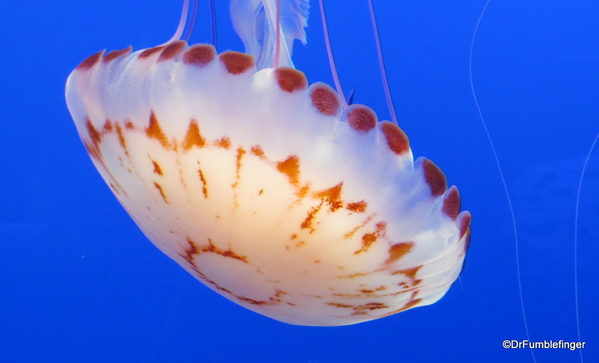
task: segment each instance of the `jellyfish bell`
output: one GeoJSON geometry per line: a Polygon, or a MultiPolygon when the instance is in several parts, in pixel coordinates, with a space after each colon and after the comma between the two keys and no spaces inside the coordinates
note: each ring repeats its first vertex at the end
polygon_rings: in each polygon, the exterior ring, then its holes
{"type": "Polygon", "coordinates": [[[189,45],[177,35],[164,45],[132,52],[131,48],[93,55],[82,62],[67,79],[66,100],[80,136],[92,160],[113,193],[141,229],[156,246],[211,289],[242,306],[276,320],[297,325],[334,326],[360,323],[438,301],[448,290],[461,271],[470,236],[470,213],[460,211],[460,198],[456,186],[448,188],[444,173],[432,162],[422,157],[414,161],[406,134],[395,123],[378,120],[374,111],[363,105],[347,105],[331,87],[319,82],[309,85],[304,73],[293,68],[291,56],[294,39],[304,40],[308,13],[307,0],[253,1],[231,1],[231,16],[248,53],[225,51],[218,55],[214,46],[203,44],[189,45]]]}

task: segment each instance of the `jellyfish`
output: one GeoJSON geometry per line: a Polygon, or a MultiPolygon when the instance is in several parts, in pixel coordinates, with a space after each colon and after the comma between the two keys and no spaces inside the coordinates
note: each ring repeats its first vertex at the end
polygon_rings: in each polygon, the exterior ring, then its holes
{"type": "Polygon", "coordinates": [[[189,44],[180,38],[190,4],[185,1],[181,24],[174,37],[163,45],[133,52],[131,47],[87,57],[69,76],[66,86],[66,102],[85,148],[111,191],[150,241],[209,288],[247,309],[291,325],[334,326],[354,324],[392,315],[412,308],[432,304],[441,299],[461,272],[470,237],[471,213],[461,210],[458,188],[448,186],[444,173],[431,160],[421,157],[414,160],[407,135],[395,122],[379,121],[375,112],[365,105],[349,104],[332,87],[320,82],[309,84],[305,74],[293,67],[292,54],[294,40],[304,41],[309,9],[307,0],[232,0],[230,7],[234,27],[246,47],[246,53],[230,51],[217,52],[212,44],[189,44]]]}

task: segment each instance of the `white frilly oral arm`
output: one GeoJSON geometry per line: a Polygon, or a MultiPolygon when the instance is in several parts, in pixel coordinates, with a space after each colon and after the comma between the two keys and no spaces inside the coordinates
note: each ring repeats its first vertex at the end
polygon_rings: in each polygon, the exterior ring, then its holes
{"type": "Polygon", "coordinates": [[[236,31],[244,43],[247,54],[254,56],[258,69],[280,66],[294,67],[291,59],[293,42],[296,38],[306,44],[306,34],[304,29],[307,25],[309,10],[308,0],[231,0],[230,11],[233,24],[236,31]],[[280,1],[279,29],[277,29],[277,1],[280,1]],[[278,56],[277,60],[277,31],[279,32],[278,56]]]}

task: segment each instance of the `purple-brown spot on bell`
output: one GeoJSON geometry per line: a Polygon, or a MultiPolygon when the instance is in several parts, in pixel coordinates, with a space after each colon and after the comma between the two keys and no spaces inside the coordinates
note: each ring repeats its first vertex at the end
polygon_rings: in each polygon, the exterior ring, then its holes
{"type": "Polygon", "coordinates": [[[105,51],[103,50],[87,58],[81,63],[79,65],[76,69],[81,70],[85,70],[89,69],[98,63],[99,60],[101,59],[102,55],[105,51]]]}
{"type": "Polygon", "coordinates": [[[193,260],[195,255],[196,255],[200,252],[195,242],[188,237],[187,238],[187,242],[189,245],[184,254],[180,254],[183,258],[193,266],[195,266],[194,262],[193,260]]]}
{"type": "Polygon", "coordinates": [[[201,169],[198,171],[201,183],[202,183],[202,190],[203,194],[206,199],[208,198],[208,194],[207,183],[204,175],[201,169]]]}
{"type": "Polygon", "coordinates": [[[363,234],[362,239],[362,245],[360,249],[353,254],[359,254],[359,253],[367,251],[369,247],[381,237],[383,237],[386,233],[386,228],[387,222],[378,222],[375,226],[375,231],[372,233],[363,234]]]}
{"type": "Polygon", "coordinates": [[[125,120],[124,125],[125,123],[125,129],[131,131],[129,130],[134,130],[135,128],[134,124],[130,120],[126,119],[128,120],[125,120]]]}
{"type": "Polygon", "coordinates": [[[420,303],[422,299],[415,299],[416,294],[417,296],[417,291],[413,292],[410,298],[406,304],[401,308],[390,312],[381,317],[385,317],[393,315],[397,313],[402,312],[416,306],[420,303]]]}
{"type": "Polygon", "coordinates": [[[385,263],[387,264],[391,264],[399,260],[407,254],[413,249],[414,243],[412,242],[403,242],[392,245],[389,249],[389,256],[385,263]]]}
{"type": "Polygon", "coordinates": [[[101,142],[101,135],[96,129],[91,121],[88,117],[85,118],[86,122],[86,127],[88,131],[88,133],[95,147],[96,146],[101,142]]]}
{"type": "Polygon", "coordinates": [[[201,68],[205,66],[213,60],[216,56],[216,52],[215,48],[211,45],[203,44],[196,44],[187,49],[187,50],[183,56],[183,62],[186,64],[193,65],[201,68]]]}
{"type": "Polygon", "coordinates": [[[127,47],[127,48],[119,50],[115,50],[108,53],[103,56],[103,60],[106,64],[122,56],[128,55],[131,52],[132,48],[131,46],[127,47]]]}
{"type": "Polygon", "coordinates": [[[166,149],[170,146],[168,141],[160,126],[156,116],[153,110],[151,113],[148,127],[145,130],[147,136],[151,139],[155,139],[166,149]]]}
{"type": "Polygon", "coordinates": [[[276,167],[279,172],[286,175],[288,178],[290,183],[296,187],[299,183],[300,175],[300,171],[299,158],[293,154],[283,161],[277,163],[276,167]]]}
{"type": "Polygon", "coordinates": [[[352,105],[345,109],[342,119],[347,121],[352,128],[360,133],[366,133],[371,130],[377,125],[378,121],[377,115],[375,114],[373,110],[366,106],[355,104],[357,105],[352,105]]]}
{"type": "Polygon", "coordinates": [[[169,203],[166,197],[162,187],[161,186],[161,185],[155,182],[154,183],[154,184],[156,188],[159,192],[165,203],[169,203]]]}
{"type": "Polygon", "coordinates": [[[255,145],[251,147],[251,153],[261,159],[265,159],[265,154],[260,145],[255,145]]]}
{"type": "Polygon", "coordinates": [[[458,226],[460,233],[460,239],[466,238],[465,239],[465,247],[464,249],[466,252],[469,246],[471,230],[470,231],[471,217],[471,213],[466,211],[459,215],[458,226]]]}
{"type": "Polygon", "coordinates": [[[367,204],[366,202],[362,200],[362,201],[352,203],[348,203],[346,207],[346,209],[352,212],[359,213],[363,213],[365,212],[367,208],[367,204]]]}
{"type": "Polygon", "coordinates": [[[231,186],[235,189],[238,185],[241,177],[240,171],[241,173],[242,159],[246,152],[243,148],[242,149],[241,147],[237,149],[236,158],[236,182],[231,186]]]}
{"type": "Polygon", "coordinates": [[[301,200],[307,196],[310,190],[310,185],[308,184],[305,185],[299,188],[295,193],[298,198],[298,201],[301,200]]]}
{"type": "Polygon", "coordinates": [[[240,300],[240,301],[245,302],[249,304],[258,306],[269,305],[273,305],[266,301],[257,300],[241,296],[236,296],[236,295],[234,296],[240,300]]]}
{"type": "Polygon", "coordinates": [[[281,67],[274,70],[274,75],[276,79],[281,90],[290,93],[306,89],[308,85],[308,82],[304,73],[293,68],[287,67],[281,67]]]}
{"type": "Polygon", "coordinates": [[[420,279],[416,279],[416,276],[418,272],[422,267],[422,265],[416,267],[400,271],[400,273],[409,278],[412,282],[412,286],[418,285],[421,281],[420,279]]]}
{"type": "Polygon", "coordinates": [[[286,292],[277,289],[275,295],[270,297],[269,296],[270,305],[277,305],[281,303],[282,301],[282,296],[287,294],[286,292]]]}
{"type": "Polygon", "coordinates": [[[461,206],[460,203],[460,198],[458,189],[453,185],[449,190],[444,199],[443,212],[451,218],[451,219],[456,220],[459,214],[461,206]]]}
{"type": "Polygon", "coordinates": [[[354,309],[354,313],[351,315],[366,315],[366,312],[376,310],[389,308],[390,307],[385,304],[377,302],[371,302],[373,303],[368,303],[361,305],[359,305],[352,307],[354,309]]]}
{"type": "Polygon", "coordinates": [[[205,145],[205,139],[201,136],[200,131],[198,124],[196,120],[192,118],[187,132],[183,142],[183,150],[188,151],[194,147],[203,148],[205,145]]]}
{"type": "Polygon", "coordinates": [[[385,286],[381,286],[375,289],[362,289],[358,290],[360,293],[365,294],[374,294],[374,293],[387,290],[387,287],[385,286]]]}
{"type": "Polygon", "coordinates": [[[460,238],[462,238],[470,228],[471,218],[471,213],[469,212],[464,212],[462,216],[459,221],[459,224],[460,238]]]}
{"type": "Polygon", "coordinates": [[[162,45],[157,47],[147,49],[140,53],[138,57],[140,59],[145,59],[150,57],[158,52],[162,51],[166,46],[162,45]]]}
{"type": "Polygon", "coordinates": [[[353,305],[349,305],[340,303],[326,303],[326,305],[333,307],[345,309],[349,309],[353,308],[353,305]]]}
{"type": "Polygon", "coordinates": [[[344,239],[347,239],[353,237],[354,234],[359,230],[364,227],[371,222],[372,219],[374,218],[375,214],[371,214],[373,215],[368,216],[365,220],[361,222],[361,224],[355,227],[349,232],[348,232],[344,235],[344,239]]]}
{"type": "Polygon", "coordinates": [[[117,122],[115,125],[115,127],[116,131],[119,142],[119,143],[125,152],[128,158],[129,156],[129,155],[126,143],[126,139],[125,139],[123,131],[121,127],[117,122]]]}
{"type": "Polygon", "coordinates": [[[307,216],[300,226],[301,229],[309,229],[311,234],[313,231],[314,233],[314,229],[312,225],[312,222],[316,215],[320,210],[322,208],[323,202],[322,200],[318,205],[313,207],[308,211],[307,216]]]}
{"type": "Polygon", "coordinates": [[[390,308],[385,304],[377,302],[371,302],[373,303],[368,303],[360,305],[351,305],[340,303],[326,303],[326,305],[337,308],[346,309],[350,309],[354,310],[351,316],[362,315],[368,315],[368,311],[390,308]]]}
{"type": "Polygon", "coordinates": [[[163,174],[163,172],[160,166],[156,161],[152,160],[151,159],[154,168],[153,172],[158,175],[162,176],[163,174]]]}
{"type": "Polygon", "coordinates": [[[201,252],[204,253],[214,253],[222,256],[228,258],[236,259],[237,260],[247,263],[247,257],[245,256],[239,255],[235,253],[231,250],[230,249],[226,250],[221,249],[215,246],[214,245],[211,239],[209,237],[208,242],[209,242],[208,246],[202,246],[201,248],[201,252]]]}
{"type": "Polygon", "coordinates": [[[204,281],[209,284],[213,285],[215,289],[226,293],[235,297],[237,297],[237,295],[236,295],[229,290],[219,285],[214,281],[208,278],[205,274],[201,272],[197,266],[194,265],[192,266],[200,278],[200,280],[204,281]]]}
{"type": "Polygon", "coordinates": [[[429,185],[431,192],[432,196],[437,197],[443,195],[447,189],[447,182],[444,174],[438,166],[428,159],[423,158],[422,163],[422,167],[426,183],[429,185]]]}
{"type": "Polygon", "coordinates": [[[85,118],[87,131],[91,142],[87,140],[83,139],[83,143],[89,155],[94,159],[98,161],[103,169],[106,170],[112,179],[115,180],[110,171],[105,165],[99,145],[102,140],[102,134],[95,127],[92,122],[90,118],[86,116],[85,118]]]}
{"type": "Polygon", "coordinates": [[[241,74],[251,68],[255,66],[254,58],[250,55],[238,52],[230,51],[225,51],[219,55],[220,60],[221,60],[227,69],[228,73],[236,75],[241,74]]]}
{"type": "Polygon", "coordinates": [[[388,121],[382,121],[379,126],[385,137],[389,148],[393,152],[397,155],[401,155],[407,153],[409,150],[409,140],[407,136],[404,131],[400,129],[397,125],[388,121]]]}
{"type": "Polygon", "coordinates": [[[158,62],[164,61],[172,59],[178,55],[187,45],[187,42],[180,40],[171,43],[166,46],[162,51],[158,59],[158,62]]]}
{"type": "Polygon", "coordinates": [[[323,83],[319,83],[311,86],[310,91],[310,96],[313,104],[317,109],[321,113],[328,116],[333,116],[337,114],[339,110],[341,105],[336,92],[329,86],[323,83]]]}
{"type": "Polygon", "coordinates": [[[101,153],[97,145],[92,142],[93,143],[90,143],[85,140],[83,140],[84,145],[88,153],[92,158],[97,160],[100,162],[104,169],[106,169],[106,168],[103,162],[101,153]]]}
{"type": "Polygon", "coordinates": [[[382,309],[390,307],[382,303],[373,302],[375,303],[368,303],[364,305],[360,306],[360,308],[371,310],[375,310],[382,309]]]}
{"type": "Polygon", "coordinates": [[[108,133],[112,132],[113,128],[113,126],[112,122],[108,119],[106,119],[104,124],[102,128],[102,134],[108,133]]]}
{"type": "Polygon", "coordinates": [[[231,141],[229,137],[225,136],[223,136],[215,142],[215,145],[218,147],[223,148],[227,150],[229,149],[231,145],[231,141]]]}
{"type": "Polygon", "coordinates": [[[343,182],[342,182],[337,185],[331,188],[325,190],[313,192],[311,197],[322,199],[325,203],[329,205],[329,211],[334,212],[343,207],[343,203],[341,200],[341,196],[342,192],[343,182]]]}
{"type": "Polygon", "coordinates": [[[420,303],[422,299],[418,298],[419,299],[414,299],[413,297],[398,311],[396,312],[400,312],[405,311],[413,307],[414,307],[420,303]]]}

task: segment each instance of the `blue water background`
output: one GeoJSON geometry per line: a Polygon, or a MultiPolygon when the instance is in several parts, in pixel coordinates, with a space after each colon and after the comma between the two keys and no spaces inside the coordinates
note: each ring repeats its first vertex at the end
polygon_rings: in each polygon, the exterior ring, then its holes
{"type": "MultiPolygon", "coordinates": [[[[388,75],[400,124],[409,135],[415,156],[426,156],[438,164],[462,193],[463,207],[473,213],[471,245],[464,272],[445,297],[436,304],[375,321],[347,327],[327,328],[297,327],[280,323],[246,310],[207,289],[148,242],[111,193],[92,164],[76,132],[64,100],[64,83],[70,71],[88,56],[102,49],[143,48],[158,45],[171,37],[179,17],[180,1],[71,1],[0,1],[0,344],[0,362],[440,362],[534,362],[529,349],[503,349],[503,339],[527,339],[519,293],[514,229],[506,196],[495,160],[474,102],[469,83],[469,54],[474,28],[486,1],[375,1],[388,75]]],[[[520,277],[530,339],[577,341],[574,292],[574,220],[576,191],[584,159],[599,128],[599,3],[580,0],[561,2],[492,0],[478,30],[472,60],[474,85],[510,191],[519,235],[520,277]]],[[[326,0],[332,41],[343,87],[357,90],[355,102],[371,106],[383,120],[389,118],[380,79],[366,1],[326,0]]],[[[578,251],[578,274],[580,331],[585,362],[599,362],[599,152],[593,152],[581,192],[578,251]]],[[[313,0],[307,46],[295,46],[295,65],[306,73],[310,82],[331,81],[317,6],[313,0]]],[[[243,50],[230,25],[227,2],[217,1],[219,50],[243,50]]],[[[579,351],[535,349],[537,362],[580,362],[579,351]]],[[[207,9],[202,1],[199,25],[192,42],[208,42],[207,9]]]]}

